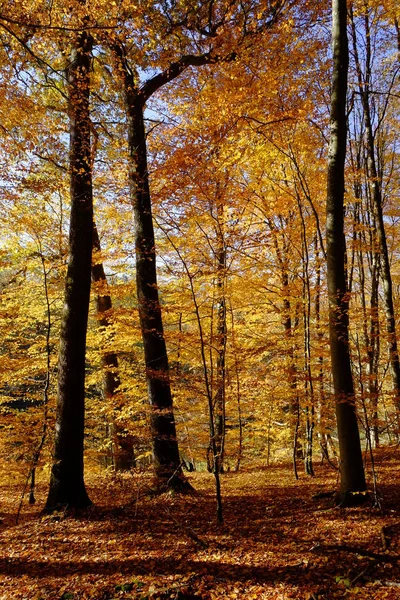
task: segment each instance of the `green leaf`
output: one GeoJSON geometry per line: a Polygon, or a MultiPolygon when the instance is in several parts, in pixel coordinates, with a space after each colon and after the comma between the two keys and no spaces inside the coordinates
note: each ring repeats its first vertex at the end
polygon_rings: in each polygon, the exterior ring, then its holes
{"type": "Polygon", "coordinates": [[[337,583],[343,585],[348,588],[352,587],[351,586],[351,582],[349,579],[342,576],[336,576],[335,581],[337,583]]]}
{"type": "Polygon", "coordinates": [[[115,590],[117,591],[128,592],[132,590],[134,586],[135,585],[131,582],[127,583],[121,584],[119,584],[115,586],[115,590]]]}

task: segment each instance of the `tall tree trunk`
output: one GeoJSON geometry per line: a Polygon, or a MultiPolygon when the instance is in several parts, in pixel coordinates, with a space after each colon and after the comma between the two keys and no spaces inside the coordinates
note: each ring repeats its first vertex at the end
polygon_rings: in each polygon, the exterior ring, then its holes
{"type": "MultiPolygon", "coordinates": [[[[375,446],[379,446],[379,438],[377,421],[378,417],[378,374],[379,340],[378,297],[379,261],[379,253],[376,252],[376,243],[372,242],[372,249],[370,261],[371,288],[369,312],[369,317],[367,311],[365,284],[365,278],[363,256],[361,249],[362,239],[361,241],[362,233],[360,230],[358,234],[360,248],[357,252],[360,283],[360,295],[363,318],[363,335],[367,356],[366,374],[367,376],[367,393],[370,405],[372,409],[372,414],[368,421],[372,426],[372,430],[368,433],[372,440],[375,446]]],[[[355,214],[355,224],[359,223],[359,211],[357,202],[355,214]]],[[[362,380],[362,366],[360,366],[360,377],[362,380]]],[[[372,233],[373,239],[376,234],[372,233]]],[[[361,196],[357,197],[361,200],[361,196]]]]}
{"type": "MultiPolygon", "coordinates": [[[[377,447],[379,443],[378,416],[378,369],[380,344],[379,343],[379,327],[378,292],[380,261],[380,255],[376,232],[376,223],[374,211],[370,209],[369,194],[366,199],[367,203],[363,208],[363,189],[360,178],[362,171],[361,157],[364,152],[364,146],[362,138],[362,132],[360,132],[355,156],[352,155],[352,164],[354,180],[354,195],[355,199],[354,208],[354,252],[357,254],[361,305],[363,316],[363,336],[367,357],[366,374],[367,392],[372,415],[367,420],[372,426],[371,431],[367,431],[368,439],[371,439],[373,446],[377,447]],[[364,259],[366,255],[370,273],[371,288],[369,312],[367,310],[364,259]],[[361,227],[360,212],[364,213],[365,227],[361,227]],[[365,231],[366,227],[368,232],[368,240],[365,239],[365,231]],[[363,247],[368,247],[367,252],[363,251],[363,247]]],[[[354,23],[351,10],[350,11],[354,43],[354,23]]],[[[362,369],[362,363],[360,360],[360,382],[363,378],[362,369]]],[[[355,56],[358,51],[355,47],[355,56]]]]}
{"type": "Polygon", "coordinates": [[[348,311],[348,302],[345,267],[344,204],[344,172],[347,134],[346,115],[347,76],[348,72],[348,44],[346,26],[347,7],[346,0],[333,0],[332,5],[333,69],[332,76],[330,131],[330,141],[328,159],[327,188],[327,272],[329,307],[329,333],[333,381],[340,454],[340,469],[341,477],[339,499],[343,504],[349,503],[360,496],[351,497],[353,493],[365,491],[366,487],[359,433],[356,414],[354,391],[350,359],[348,329],[349,322],[348,311]]]}
{"type": "Polygon", "coordinates": [[[389,256],[383,215],[382,184],[377,168],[376,157],[375,138],[373,130],[370,101],[371,67],[371,35],[369,21],[368,9],[365,10],[364,18],[366,45],[366,71],[363,78],[358,54],[356,29],[352,12],[350,10],[353,39],[353,49],[355,58],[359,89],[362,103],[365,126],[367,165],[368,177],[372,192],[373,207],[377,224],[377,232],[381,262],[382,295],[386,321],[386,326],[388,337],[388,346],[393,386],[394,400],[397,416],[397,428],[400,429],[400,362],[397,341],[395,317],[393,298],[393,289],[389,256]]]}
{"type": "Polygon", "coordinates": [[[321,262],[320,251],[317,234],[315,237],[315,271],[316,275],[315,286],[315,310],[316,332],[318,343],[318,374],[317,378],[318,384],[317,419],[318,432],[321,450],[321,460],[325,458],[329,461],[329,452],[328,443],[329,435],[326,420],[326,399],[324,385],[324,361],[323,350],[324,344],[323,340],[324,336],[323,330],[321,327],[321,262]]]}
{"type": "Polygon", "coordinates": [[[219,455],[218,464],[219,472],[222,473],[224,469],[225,421],[225,387],[226,385],[225,368],[227,332],[226,309],[226,249],[224,235],[224,213],[223,200],[217,196],[217,211],[218,215],[217,224],[217,323],[216,347],[217,351],[216,376],[216,391],[214,399],[214,413],[216,421],[215,429],[216,435],[216,448],[219,455]]]}
{"type": "Polygon", "coordinates": [[[163,331],[162,317],[157,284],[155,243],[148,173],[146,138],[143,113],[144,107],[144,100],[135,80],[134,75],[127,64],[123,47],[115,46],[114,51],[123,81],[128,125],[128,138],[130,161],[130,194],[133,207],[135,224],[136,278],[138,306],[144,350],[148,393],[151,410],[150,417],[155,471],[160,487],[169,487],[178,491],[191,487],[183,475],[180,461],[173,408],[167,352],[163,331]]]}
{"type": "MultiPolygon", "coordinates": [[[[107,330],[112,324],[111,314],[112,312],[112,301],[103,265],[100,257],[101,253],[101,246],[97,228],[95,222],[93,225],[93,249],[92,280],[94,284],[96,293],[96,308],[100,327],[107,330]]],[[[126,471],[134,466],[134,451],[131,439],[120,425],[113,417],[107,424],[108,433],[111,440],[111,461],[116,471],[126,471]]],[[[116,396],[120,383],[118,357],[114,351],[103,351],[101,357],[103,372],[103,394],[105,399],[109,401],[116,396]]]]}
{"type": "Polygon", "coordinates": [[[380,328],[378,308],[378,286],[380,262],[374,259],[372,275],[372,286],[370,300],[370,310],[371,314],[370,321],[370,347],[368,351],[368,387],[371,409],[371,436],[374,447],[379,447],[380,443],[379,435],[378,410],[379,389],[378,382],[378,367],[380,351],[380,328]]]}
{"type": "Polygon", "coordinates": [[[303,271],[302,275],[303,283],[303,321],[304,343],[304,372],[305,376],[304,380],[305,402],[306,427],[304,460],[305,472],[307,475],[314,476],[313,466],[312,462],[313,448],[314,414],[315,410],[314,387],[311,365],[311,335],[310,331],[311,309],[311,298],[309,268],[309,257],[306,226],[299,193],[296,191],[296,196],[301,224],[302,256],[302,267],[303,271]]]}
{"type": "Polygon", "coordinates": [[[93,215],[89,101],[92,37],[86,32],[82,32],[77,38],[76,46],[72,52],[70,65],[67,72],[69,97],[70,142],[70,180],[71,212],[69,242],[69,260],[66,279],[65,298],[61,326],[58,375],[58,391],[55,433],[55,445],[49,492],[45,510],[53,510],[61,507],[82,508],[91,504],[84,485],[83,470],[85,387],[85,364],[86,336],[89,306],[91,277],[93,215]]]}

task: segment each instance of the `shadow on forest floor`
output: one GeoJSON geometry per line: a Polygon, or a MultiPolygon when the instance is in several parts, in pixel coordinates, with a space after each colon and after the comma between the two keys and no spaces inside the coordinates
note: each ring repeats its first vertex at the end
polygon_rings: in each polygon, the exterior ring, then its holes
{"type": "Polygon", "coordinates": [[[20,525],[14,525],[15,515],[12,511],[18,492],[15,487],[4,487],[1,494],[4,512],[0,536],[0,599],[60,600],[63,596],[80,600],[122,598],[192,598],[212,599],[303,598],[309,600],[339,598],[400,598],[400,542],[400,468],[392,460],[388,467],[380,466],[383,483],[378,487],[383,499],[383,511],[369,506],[344,510],[333,507],[331,499],[313,498],[318,493],[335,489],[336,473],[319,469],[317,478],[294,481],[289,467],[272,467],[258,471],[230,474],[222,477],[225,522],[221,525],[216,524],[216,511],[212,478],[206,474],[194,474],[191,480],[198,490],[197,496],[153,496],[137,493],[144,481],[136,476],[113,479],[96,476],[88,479],[88,487],[95,505],[83,514],[65,517],[61,514],[41,517],[38,510],[45,500],[46,485],[38,486],[38,505],[24,507],[20,525]],[[382,547],[382,531],[386,532],[387,550],[382,547]]]}

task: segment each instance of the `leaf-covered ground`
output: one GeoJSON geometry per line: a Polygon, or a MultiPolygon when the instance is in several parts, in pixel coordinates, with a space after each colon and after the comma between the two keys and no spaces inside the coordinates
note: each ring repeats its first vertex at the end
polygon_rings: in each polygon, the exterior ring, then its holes
{"type": "Polygon", "coordinates": [[[319,466],[316,478],[302,477],[295,482],[288,464],[222,476],[225,524],[217,525],[212,476],[197,472],[190,478],[198,493],[192,496],[150,495],[148,476],[139,474],[115,477],[108,475],[87,476],[87,486],[95,505],[83,515],[67,516],[63,514],[40,516],[40,508],[45,501],[46,485],[39,486],[36,506],[24,505],[18,525],[14,522],[21,492],[20,486],[4,485],[1,489],[0,574],[0,599],[58,600],[87,599],[99,600],[122,599],[223,599],[304,598],[308,599],[353,598],[400,598],[400,461],[398,457],[382,453],[376,462],[383,510],[372,507],[344,509],[333,507],[331,498],[313,498],[316,494],[336,489],[336,473],[319,466]]]}

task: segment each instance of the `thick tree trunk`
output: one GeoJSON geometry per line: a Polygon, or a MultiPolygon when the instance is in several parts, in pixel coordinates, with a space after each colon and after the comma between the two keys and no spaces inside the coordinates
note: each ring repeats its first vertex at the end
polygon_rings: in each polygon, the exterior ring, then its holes
{"type": "Polygon", "coordinates": [[[55,444],[49,491],[46,507],[50,511],[61,507],[82,508],[91,504],[85,488],[83,476],[84,420],[85,396],[85,354],[91,278],[92,240],[93,218],[89,99],[92,38],[84,31],[78,37],[68,70],[70,134],[70,173],[71,213],[69,243],[69,260],[66,280],[64,308],[61,325],[58,376],[58,389],[55,444]]]}
{"type": "Polygon", "coordinates": [[[341,478],[339,500],[346,504],[361,496],[353,496],[354,493],[363,492],[366,488],[359,433],[355,407],[355,400],[349,350],[348,327],[348,301],[345,268],[344,203],[344,172],[347,130],[345,109],[346,105],[348,62],[348,46],[346,26],[347,5],[345,0],[333,0],[332,9],[333,63],[331,102],[330,139],[328,162],[327,189],[327,270],[329,305],[329,330],[332,370],[340,454],[340,468],[341,478]]]}
{"type": "MultiPolygon", "coordinates": [[[[100,327],[104,329],[109,329],[112,324],[111,316],[112,310],[112,301],[102,261],[100,260],[101,246],[96,224],[94,222],[93,227],[93,249],[92,280],[95,286],[96,298],[96,308],[100,327]]],[[[107,429],[111,442],[111,451],[110,453],[112,465],[116,471],[129,471],[134,465],[134,451],[131,439],[120,425],[112,418],[108,423],[107,429]]],[[[103,384],[103,394],[105,399],[109,401],[116,396],[120,384],[118,358],[117,354],[112,351],[102,352],[101,358],[104,377],[103,384]]]]}
{"type": "Polygon", "coordinates": [[[128,139],[130,158],[130,190],[135,222],[136,274],[138,305],[145,359],[148,393],[151,410],[150,418],[155,469],[157,478],[161,487],[169,487],[178,491],[191,488],[183,475],[180,461],[174,416],[166,345],[164,337],[161,310],[157,284],[155,244],[147,162],[146,136],[143,116],[144,100],[133,75],[126,62],[123,49],[117,46],[114,50],[123,81],[128,125],[128,139]]]}

